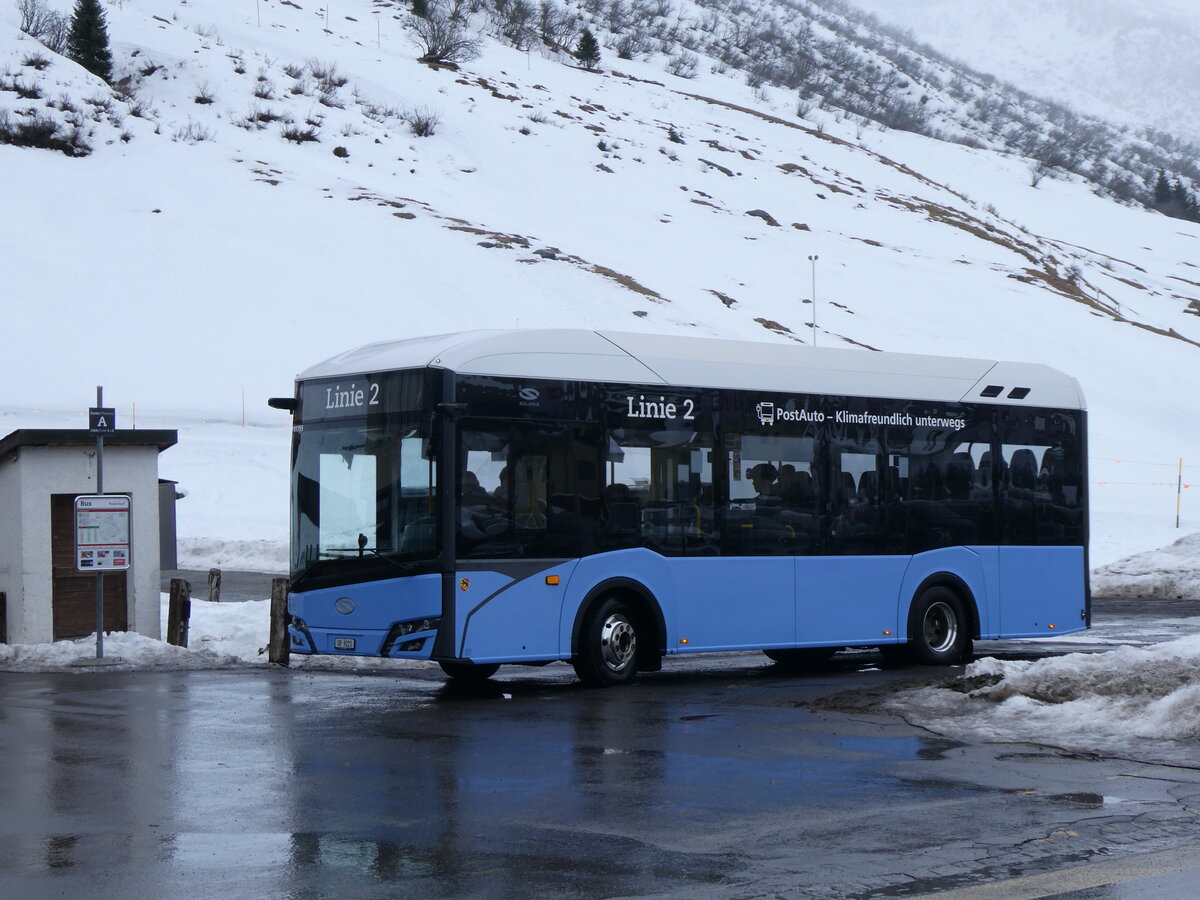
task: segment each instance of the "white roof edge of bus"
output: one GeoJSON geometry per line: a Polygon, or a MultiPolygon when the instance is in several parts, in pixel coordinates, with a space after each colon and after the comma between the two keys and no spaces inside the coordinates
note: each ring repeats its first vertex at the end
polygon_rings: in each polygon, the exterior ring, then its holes
{"type": "Polygon", "coordinates": [[[302,372],[298,380],[434,366],[465,374],[734,389],[888,397],[946,402],[1010,403],[1041,407],[1085,408],[1083,393],[1076,379],[1041,364],[845,349],[817,348],[791,343],[773,343],[645,333],[566,329],[472,331],[374,343],[343,353],[302,372]],[[1027,398],[1015,402],[1005,396],[1016,387],[1030,388],[1027,398]],[[980,397],[980,392],[990,384],[1004,389],[996,398],[980,397]]]}

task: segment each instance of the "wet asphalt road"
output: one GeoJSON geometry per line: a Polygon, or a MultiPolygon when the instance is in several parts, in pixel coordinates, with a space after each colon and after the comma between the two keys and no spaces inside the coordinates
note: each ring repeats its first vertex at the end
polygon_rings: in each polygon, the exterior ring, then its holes
{"type": "MultiPolygon", "coordinates": [[[[1196,768],[1074,754],[1032,745],[976,744],[933,736],[879,709],[878,702],[896,690],[950,676],[943,670],[880,670],[872,654],[855,654],[814,675],[787,675],[753,653],[678,660],[628,689],[586,690],[565,666],[503,669],[494,684],[472,692],[447,687],[436,667],[379,672],[292,671],[0,673],[0,895],[7,897],[762,897],[890,898],[948,891],[947,897],[1194,898],[1200,891],[1200,756],[1196,768]]],[[[1196,615],[1190,605],[1175,605],[1172,615],[1196,615]]],[[[1119,615],[1144,615],[1135,604],[1119,615]]]]}

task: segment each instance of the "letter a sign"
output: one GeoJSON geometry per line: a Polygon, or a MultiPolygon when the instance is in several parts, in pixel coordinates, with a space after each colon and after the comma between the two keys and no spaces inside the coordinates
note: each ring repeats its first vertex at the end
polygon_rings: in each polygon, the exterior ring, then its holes
{"type": "Polygon", "coordinates": [[[115,432],[115,408],[106,408],[94,407],[89,409],[89,434],[111,434],[115,432]]]}

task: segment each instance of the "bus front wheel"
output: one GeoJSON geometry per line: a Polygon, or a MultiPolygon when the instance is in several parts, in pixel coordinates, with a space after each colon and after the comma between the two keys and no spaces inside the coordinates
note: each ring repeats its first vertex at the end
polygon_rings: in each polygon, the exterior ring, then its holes
{"type": "Polygon", "coordinates": [[[477,684],[487,680],[499,670],[499,664],[477,664],[446,661],[439,661],[440,666],[446,675],[458,682],[466,684],[477,684]]]}
{"type": "Polygon", "coordinates": [[[638,634],[635,616],[627,603],[617,596],[609,596],[604,598],[588,616],[579,635],[578,650],[572,661],[577,675],[585,685],[600,687],[629,683],[635,678],[637,670],[638,634]]]}
{"type": "Polygon", "coordinates": [[[971,627],[961,597],[948,587],[938,585],[929,588],[920,594],[912,607],[909,620],[909,649],[915,662],[925,665],[953,665],[968,661],[972,651],[971,627]]]}

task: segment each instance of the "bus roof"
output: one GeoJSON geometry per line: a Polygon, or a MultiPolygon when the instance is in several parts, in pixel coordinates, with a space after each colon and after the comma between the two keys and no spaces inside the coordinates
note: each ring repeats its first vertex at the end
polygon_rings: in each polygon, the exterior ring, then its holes
{"type": "Polygon", "coordinates": [[[1085,409],[1084,397],[1077,380],[1046,365],[897,353],[811,347],[794,343],[770,343],[642,333],[561,329],[472,331],[374,343],[341,354],[301,372],[297,381],[433,366],[463,374],[717,388],[925,400],[945,402],[974,402],[1085,409]]]}

